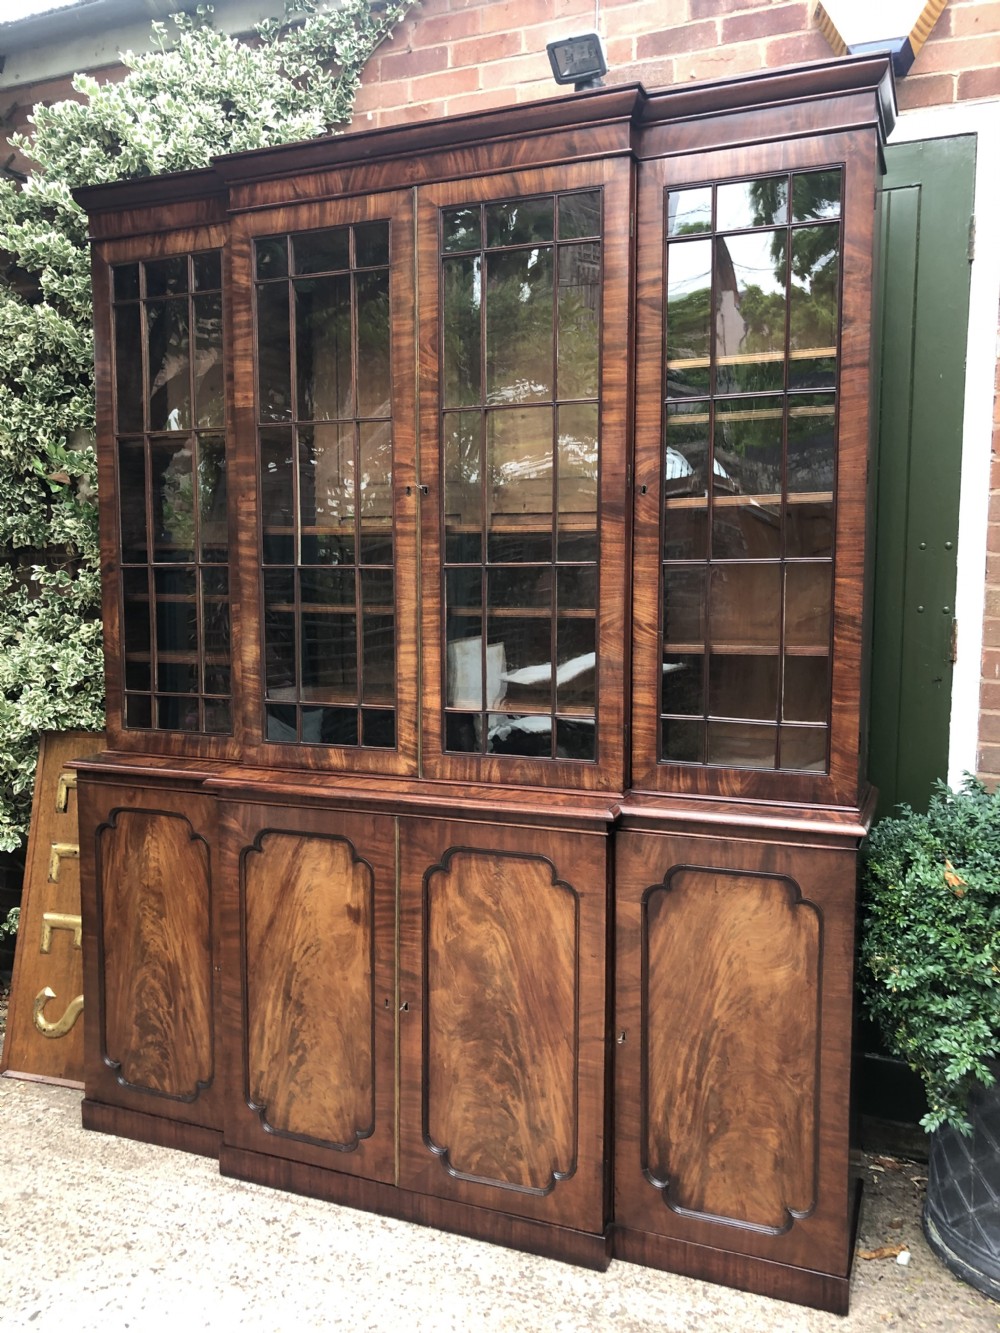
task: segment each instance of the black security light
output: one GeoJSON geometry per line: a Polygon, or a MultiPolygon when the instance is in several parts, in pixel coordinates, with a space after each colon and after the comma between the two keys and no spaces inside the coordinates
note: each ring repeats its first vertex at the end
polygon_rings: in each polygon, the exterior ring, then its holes
{"type": "Polygon", "coordinates": [[[607,71],[607,62],[600,36],[594,32],[551,42],[546,47],[555,82],[561,85],[573,83],[576,91],[602,86],[602,77],[607,71]]]}

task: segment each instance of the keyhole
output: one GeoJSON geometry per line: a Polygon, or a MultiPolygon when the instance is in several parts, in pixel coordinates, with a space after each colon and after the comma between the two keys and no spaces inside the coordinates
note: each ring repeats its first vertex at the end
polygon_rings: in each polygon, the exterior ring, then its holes
{"type": "Polygon", "coordinates": [[[400,1008],[400,1012],[408,1012],[409,1007],[408,1002],[403,1002],[400,1008]]]}

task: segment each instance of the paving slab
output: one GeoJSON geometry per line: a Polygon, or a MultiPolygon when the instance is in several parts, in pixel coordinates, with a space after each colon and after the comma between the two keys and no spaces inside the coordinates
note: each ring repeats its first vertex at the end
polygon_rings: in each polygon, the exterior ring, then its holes
{"type": "Polygon", "coordinates": [[[604,1274],[221,1177],[214,1161],[82,1130],[78,1090],[3,1078],[0,1082],[0,1333],[98,1333],[222,1330],[250,1333],[306,1333],[313,1330],[550,1333],[613,1329],[622,1333],[699,1333],[710,1330],[792,1333],[873,1333],[886,1329],[981,1333],[1000,1331],[1000,1306],[953,1278],[926,1247],[918,1226],[924,1167],[890,1158],[866,1159],[866,1199],[858,1248],[866,1251],[906,1244],[912,1257],[905,1268],[890,1258],[855,1261],[851,1315],[835,1316],[615,1261],[604,1274]]]}

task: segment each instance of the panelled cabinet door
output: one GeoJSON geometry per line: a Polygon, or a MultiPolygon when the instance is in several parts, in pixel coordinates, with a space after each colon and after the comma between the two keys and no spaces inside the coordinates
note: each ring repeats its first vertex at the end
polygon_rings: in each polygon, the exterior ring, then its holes
{"type": "Polygon", "coordinates": [[[395,836],[392,818],[235,805],[222,808],[227,875],[224,906],[226,1017],[230,1074],[225,1143],[390,1183],[394,1179],[395,883],[395,836]]]}
{"type": "Polygon", "coordinates": [[[222,1097],[217,1036],[218,1001],[214,951],[215,806],[209,799],[192,792],[100,786],[84,780],[80,782],[81,827],[93,830],[80,858],[85,949],[86,1092],[89,1099],[207,1128],[222,1128],[222,1097]]]}
{"type": "Polygon", "coordinates": [[[848,1097],[851,1043],[854,856],[848,851],[628,833],[619,836],[617,869],[616,1148],[615,1221],[632,1230],[838,1274],[848,1271],[848,1097]]]}
{"type": "Polygon", "coordinates": [[[602,836],[405,819],[401,823],[402,878],[400,1020],[400,1184],[408,1189],[598,1234],[604,1227],[605,992],[603,955],[606,924],[606,839],[602,836]]]}
{"type": "Polygon", "coordinates": [[[422,187],[418,204],[421,424],[424,771],[428,777],[592,789],[621,788],[627,399],[630,164],[621,159],[422,187]]]}
{"type": "Polygon", "coordinates": [[[634,787],[851,804],[858,792],[873,217],[874,151],[859,150],[859,136],[833,135],[810,141],[764,145],[641,163],[639,203],[633,715],[634,787]]]}
{"type": "Polygon", "coordinates": [[[234,363],[237,384],[241,565],[249,574],[244,599],[246,668],[245,723],[252,752],[261,763],[406,774],[416,770],[416,596],[412,204],[410,193],[388,193],[266,210],[242,216],[233,223],[234,363]]]}

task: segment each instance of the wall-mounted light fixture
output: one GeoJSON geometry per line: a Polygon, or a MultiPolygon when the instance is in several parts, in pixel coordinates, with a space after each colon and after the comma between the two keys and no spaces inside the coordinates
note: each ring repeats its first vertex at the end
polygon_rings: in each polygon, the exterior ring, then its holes
{"type": "Polygon", "coordinates": [[[908,72],[939,16],[946,6],[947,0],[879,0],[878,4],[867,0],[823,0],[817,6],[815,14],[818,27],[837,55],[887,52],[891,54],[894,73],[899,79],[908,72]]]}
{"type": "Polygon", "coordinates": [[[547,51],[554,79],[559,85],[573,83],[576,91],[602,86],[602,77],[607,71],[607,61],[600,36],[594,32],[558,40],[547,44],[547,51]]]}

